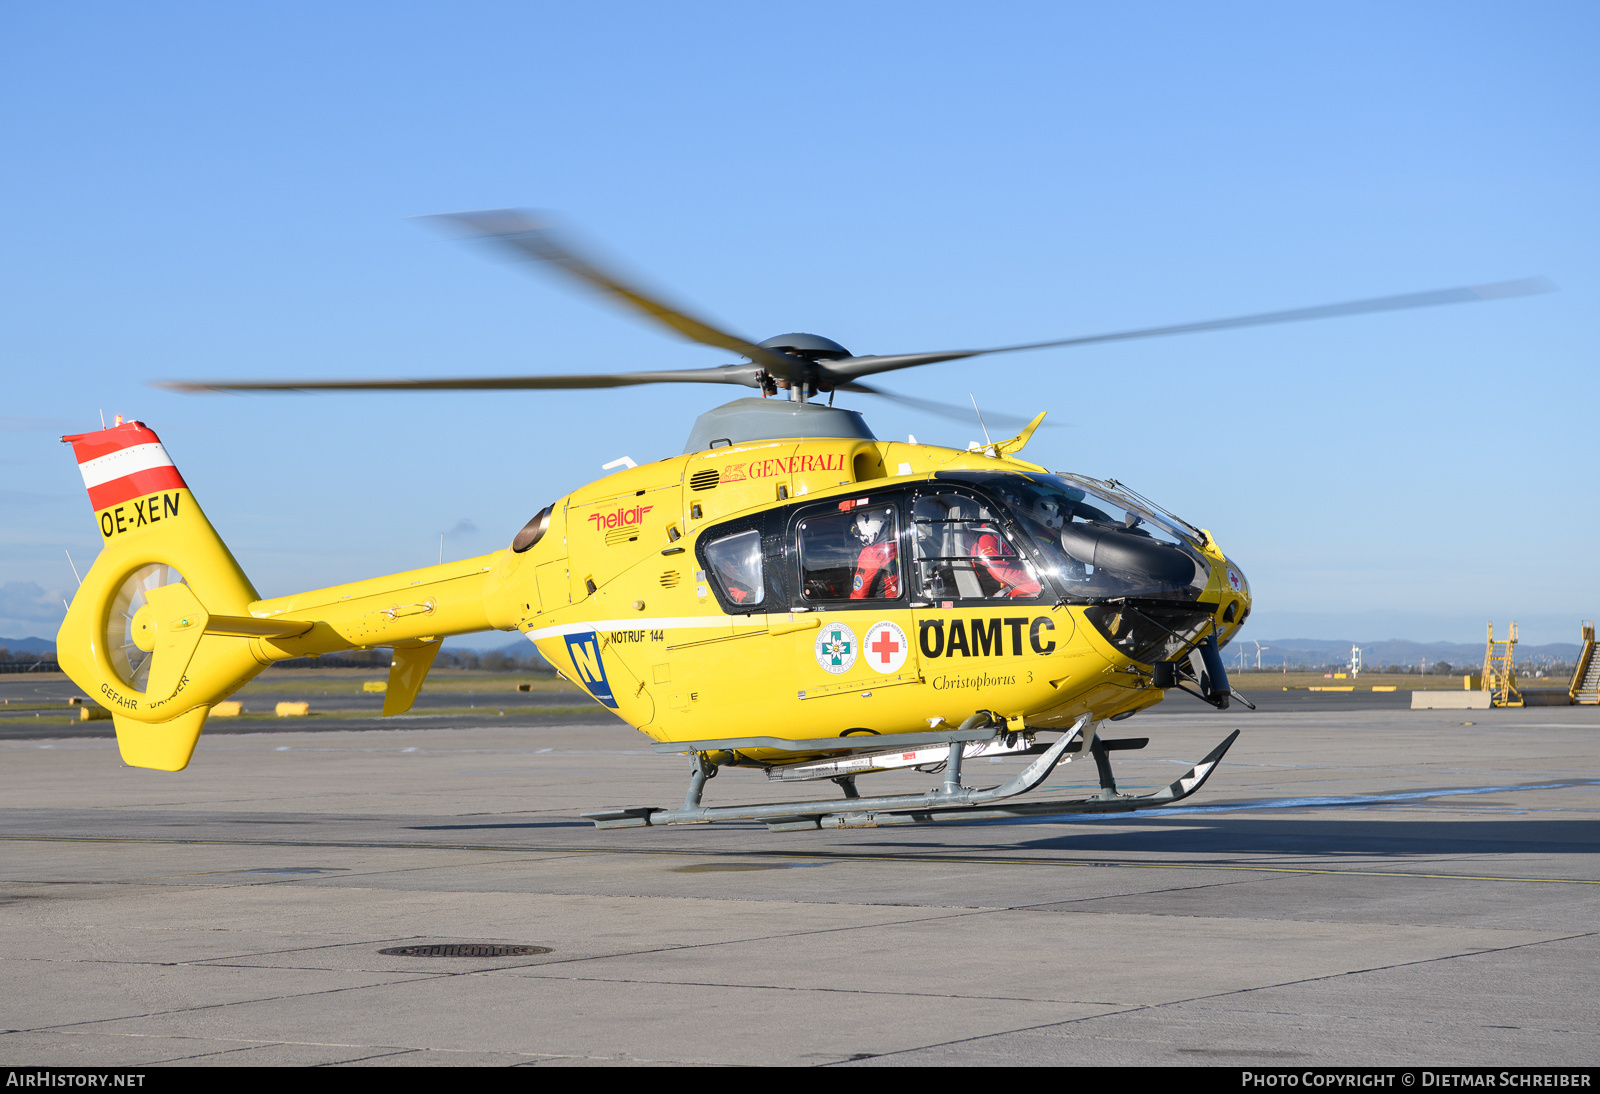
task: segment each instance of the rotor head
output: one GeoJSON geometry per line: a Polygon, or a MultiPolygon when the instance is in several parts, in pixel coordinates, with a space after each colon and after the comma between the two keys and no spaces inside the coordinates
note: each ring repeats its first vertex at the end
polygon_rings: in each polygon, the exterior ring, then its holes
{"type": "Polygon", "coordinates": [[[757,344],[762,348],[778,350],[809,361],[843,359],[853,356],[846,348],[831,339],[808,333],[795,332],[771,337],[757,344]]]}

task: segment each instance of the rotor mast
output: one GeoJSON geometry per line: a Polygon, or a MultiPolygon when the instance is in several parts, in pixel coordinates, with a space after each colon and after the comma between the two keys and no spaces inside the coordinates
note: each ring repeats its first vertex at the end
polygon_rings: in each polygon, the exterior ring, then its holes
{"type": "Polygon", "coordinates": [[[817,367],[820,361],[843,360],[853,356],[846,348],[831,339],[808,333],[792,332],[767,339],[758,344],[758,348],[779,353],[802,364],[804,368],[792,370],[799,376],[775,377],[765,368],[759,376],[764,397],[779,390],[787,390],[789,401],[803,404],[823,390],[832,390],[833,384],[819,384],[823,370],[817,367]]]}

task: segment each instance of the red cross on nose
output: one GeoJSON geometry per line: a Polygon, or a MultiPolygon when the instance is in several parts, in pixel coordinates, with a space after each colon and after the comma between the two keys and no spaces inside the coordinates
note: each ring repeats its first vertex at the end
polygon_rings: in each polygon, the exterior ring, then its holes
{"type": "Polygon", "coordinates": [[[869,647],[871,651],[880,655],[881,663],[888,664],[892,655],[898,651],[899,645],[890,638],[890,633],[886,630],[881,632],[879,638],[869,647]]]}

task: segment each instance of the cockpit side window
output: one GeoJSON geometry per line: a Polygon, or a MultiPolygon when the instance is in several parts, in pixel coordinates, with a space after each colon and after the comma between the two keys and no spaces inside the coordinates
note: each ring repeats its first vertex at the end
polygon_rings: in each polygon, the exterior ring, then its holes
{"type": "Polygon", "coordinates": [[[1092,601],[1130,596],[1192,600],[1206,587],[1211,567],[1206,557],[1177,520],[1123,495],[1110,485],[1040,473],[954,473],[946,490],[953,494],[965,492],[953,482],[970,482],[979,498],[987,496],[1006,519],[1020,553],[1028,557],[1040,579],[1050,584],[1056,594],[1073,601],[1092,601]]]}
{"type": "Polygon", "coordinates": [[[707,564],[718,584],[720,591],[735,605],[746,608],[761,604],[765,597],[765,585],[760,531],[753,529],[715,540],[707,545],[704,552],[707,564]]]}
{"type": "Polygon", "coordinates": [[[846,500],[806,512],[795,526],[799,560],[801,599],[807,602],[832,601],[838,607],[859,606],[864,607],[902,598],[905,592],[902,569],[900,508],[894,498],[876,496],[846,500]]]}
{"type": "Polygon", "coordinates": [[[985,500],[963,493],[943,492],[919,494],[913,503],[912,524],[915,541],[915,597],[936,601],[958,600],[1033,599],[1045,594],[1044,586],[1031,561],[1021,555],[1002,528],[997,516],[985,500]]]}

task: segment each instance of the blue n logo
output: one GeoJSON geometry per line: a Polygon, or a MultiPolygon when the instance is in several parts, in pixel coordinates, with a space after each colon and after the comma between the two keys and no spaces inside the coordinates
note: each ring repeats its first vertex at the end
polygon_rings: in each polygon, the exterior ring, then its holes
{"type": "Polygon", "coordinates": [[[617,706],[606,675],[600,651],[600,641],[595,631],[566,635],[565,640],[580,684],[585,687],[596,700],[611,709],[616,710],[617,706]]]}

